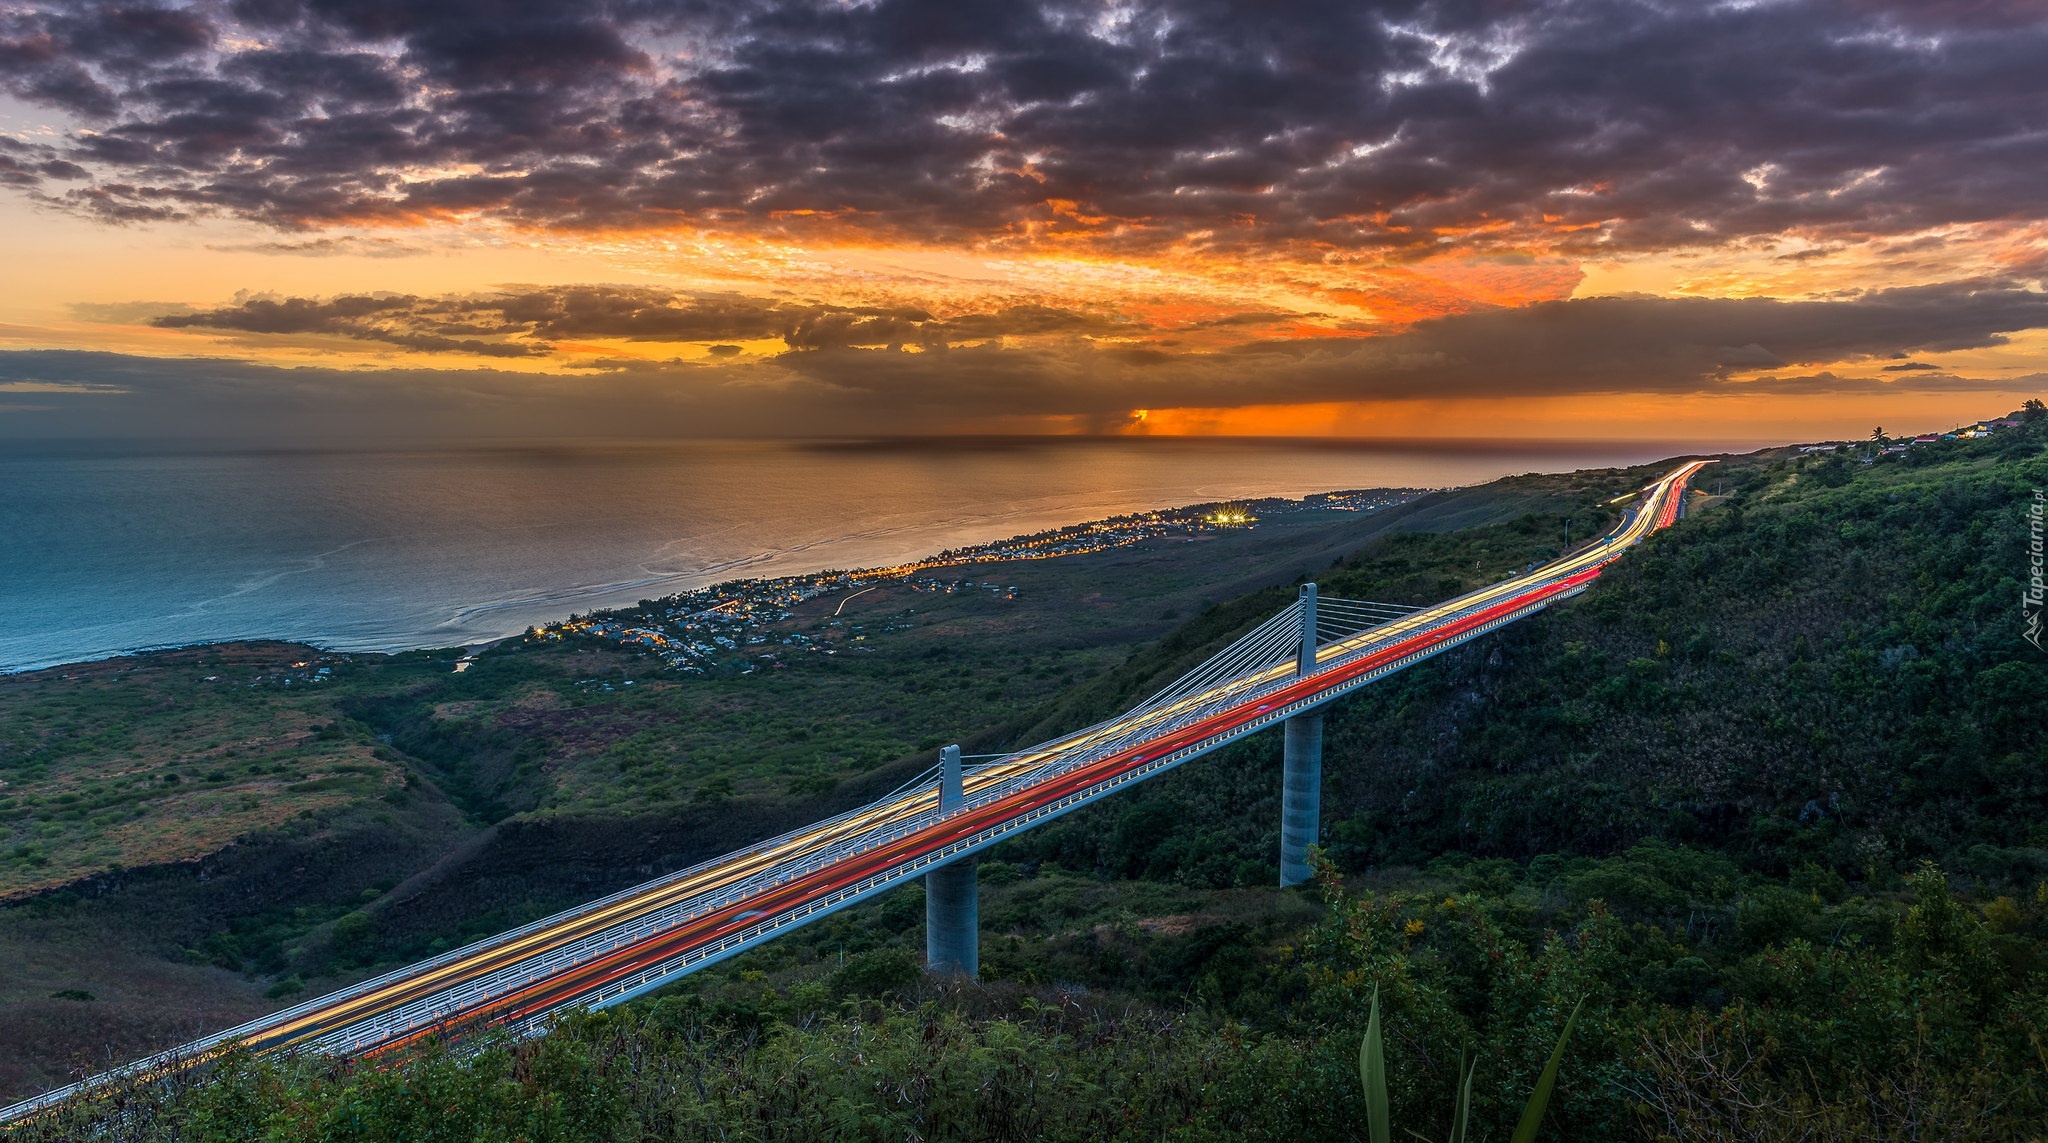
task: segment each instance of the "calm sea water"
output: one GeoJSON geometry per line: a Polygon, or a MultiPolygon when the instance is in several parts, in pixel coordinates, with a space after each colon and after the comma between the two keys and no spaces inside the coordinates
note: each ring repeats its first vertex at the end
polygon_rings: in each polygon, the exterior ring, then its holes
{"type": "Polygon", "coordinates": [[[146,648],[239,638],[284,638],[353,651],[478,643],[595,607],[623,604],[725,579],[886,564],[957,546],[1145,508],[1342,489],[1463,485],[1510,473],[1638,463],[1687,450],[1667,442],[1505,448],[1300,445],[1271,442],[1088,441],[1042,444],[979,441],[947,445],[821,446],[739,443],[386,451],[108,453],[0,444],[0,671],[30,669],[146,648]]]}

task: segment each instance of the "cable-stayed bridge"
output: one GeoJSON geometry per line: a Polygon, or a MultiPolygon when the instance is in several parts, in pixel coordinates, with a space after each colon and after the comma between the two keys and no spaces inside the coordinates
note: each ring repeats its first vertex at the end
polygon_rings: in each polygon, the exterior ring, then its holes
{"type": "Polygon", "coordinates": [[[387,1052],[451,1028],[489,1023],[533,1033],[563,1010],[614,1005],[912,879],[927,879],[928,957],[934,970],[973,973],[977,970],[975,854],[1000,841],[1276,723],[1285,725],[1280,881],[1283,886],[1307,879],[1307,852],[1318,836],[1322,706],[1361,686],[1581,592],[1625,550],[1678,517],[1687,482],[1706,460],[1682,465],[1646,489],[1616,529],[1583,549],[1522,575],[1425,609],[1323,597],[1309,583],[1294,602],[1179,679],[1123,714],[1025,750],[966,760],[955,746],[944,750],[940,767],[869,805],[2,1109],[0,1123],[25,1118],[100,1086],[150,1078],[203,1063],[237,1044],[258,1051],[292,1049],[339,1055],[387,1052]]]}

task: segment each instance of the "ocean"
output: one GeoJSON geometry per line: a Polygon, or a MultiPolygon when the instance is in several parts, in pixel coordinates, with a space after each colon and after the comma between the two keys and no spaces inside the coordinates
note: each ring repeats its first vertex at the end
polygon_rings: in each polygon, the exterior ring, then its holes
{"type": "Polygon", "coordinates": [[[73,448],[0,442],[0,671],[22,671],[149,648],[245,638],[291,639],[339,650],[384,651],[481,643],[567,616],[729,579],[891,564],[951,548],[1142,509],[1346,489],[1462,486],[1513,473],[1641,463],[1689,450],[1671,442],[1584,442],[1551,445],[1397,444],[1223,440],[1070,439],[806,444],[741,442],[295,451],[73,448]]]}

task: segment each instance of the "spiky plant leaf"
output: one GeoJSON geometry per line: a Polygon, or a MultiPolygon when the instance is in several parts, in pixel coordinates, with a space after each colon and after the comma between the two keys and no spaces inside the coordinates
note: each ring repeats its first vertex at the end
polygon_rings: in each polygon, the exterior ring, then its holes
{"type": "Polygon", "coordinates": [[[1545,1067],[1541,1074],[1512,1138],[1512,1143],[1533,1143],[1540,1125],[1559,1071],[1568,1040],[1584,1000],[1580,1000],[1569,1018],[1545,1067]]]}
{"type": "Polygon", "coordinates": [[[1470,1114],[1472,1081],[1477,1061],[1476,1056],[1465,1064],[1459,1090],[1455,1104],[1449,1143],[1464,1143],[1470,1114]]]}
{"type": "Polygon", "coordinates": [[[1379,1014],[1378,989],[1376,984],[1371,1001],[1368,1025],[1360,1051],[1359,1064],[1367,1110],[1367,1118],[1370,1143],[1391,1143],[1390,1113],[1386,1084],[1386,1073],[1379,1014]]]}

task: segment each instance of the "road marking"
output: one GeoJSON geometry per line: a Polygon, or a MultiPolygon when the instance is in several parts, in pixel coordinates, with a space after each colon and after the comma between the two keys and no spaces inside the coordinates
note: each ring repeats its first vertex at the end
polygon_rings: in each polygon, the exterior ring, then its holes
{"type": "Polygon", "coordinates": [[[876,585],[854,593],[843,598],[833,613],[833,617],[838,617],[846,604],[859,596],[878,589],[882,585],[876,585]]]}

